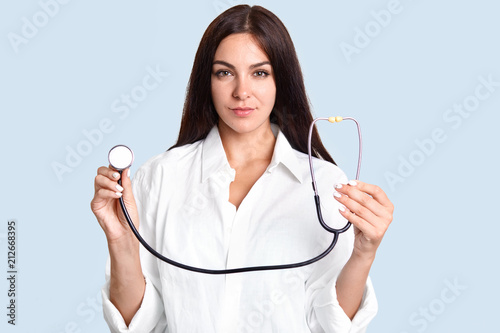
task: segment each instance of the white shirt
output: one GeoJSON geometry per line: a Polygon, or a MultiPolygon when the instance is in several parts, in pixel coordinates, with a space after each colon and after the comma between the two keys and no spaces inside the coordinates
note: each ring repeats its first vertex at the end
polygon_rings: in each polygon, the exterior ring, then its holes
{"type": "MultiPolygon", "coordinates": [[[[201,268],[222,269],[301,262],[316,256],[325,250],[331,242],[333,236],[322,228],[317,219],[307,155],[292,149],[282,132],[273,124],[273,130],[277,138],[271,163],[249,192],[237,209],[229,201],[229,185],[234,180],[235,172],[228,163],[217,128],[213,128],[206,139],[165,152],[146,162],[134,175],[133,188],[140,215],[140,232],[153,248],[173,260],[201,268]]],[[[183,270],[165,263],[155,258],[141,246],[141,263],[146,282],[146,289],[142,304],[127,328],[119,312],[109,300],[109,261],[106,276],[107,282],[103,289],[103,302],[104,316],[112,332],[174,332],[178,333],[295,332],[362,333],[377,311],[377,302],[370,280],[368,280],[360,308],[351,322],[337,302],[335,287],[336,279],[352,252],[354,236],[351,228],[340,236],[337,245],[328,256],[309,266],[285,270],[252,272],[223,275],[210,275],[183,270]]],[[[331,226],[342,227],[347,222],[338,211],[339,203],[333,198],[334,184],[348,181],[343,172],[333,164],[314,158],[314,164],[325,222],[331,226]]]]}

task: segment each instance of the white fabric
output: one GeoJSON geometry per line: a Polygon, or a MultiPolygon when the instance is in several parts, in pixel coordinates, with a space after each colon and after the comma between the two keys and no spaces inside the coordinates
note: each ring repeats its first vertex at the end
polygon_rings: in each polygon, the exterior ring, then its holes
{"type": "MultiPolygon", "coordinates": [[[[228,200],[230,182],[234,180],[235,172],[229,165],[216,126],[204,140],[168,151],[151,159],[135,173],[133,187],[140,213],[140,232],[153,248],[172,259],[192,266],[215,269],[300,262],[314,257],[326,249],[333,237],[321,227],[317,219],[309,171],[307,155],[292,149],[284,135],[274,126],[277,137],[273,158],[266,171],[251,189],[237,210],[228,200]]],[[[201,332],[205,333],[266,332],[363,333],[377,311],[377,302],[370,280],[368,280],[360,309],[351,322],[337,302],[335,287],[336,279],[352,251],[354,236],[351,228],[341,236],[334,250],[319,262],[305,267],[285,270],[218,275],[210,275],[186,271],[161,262],[141,247],[141,262],[146,280],[146,290],[141,307],[127,328],[119,312],[109,300],[109,284],[103,287],[103,305],[105,318],[112,332],[201,332]]],[[[339,228],[347,222],[338,212],[339,203],[333,199],[334,184],[348,181],[343,172],[333,164],[314,158],[315,174],[317,179],[325,222],[339,228]]],[[[106,276],[109,281],[109,263],[106,276]]]]}

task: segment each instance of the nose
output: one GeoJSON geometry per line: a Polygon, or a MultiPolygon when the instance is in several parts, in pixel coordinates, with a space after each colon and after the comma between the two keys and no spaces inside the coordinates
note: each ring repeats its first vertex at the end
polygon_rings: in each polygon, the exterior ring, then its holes
{"type": "Polygon", "coordinates": [[[233,92],[233,97],[242,100],[249,98],[251,95],[251,84],[247,78],[239,76],[235,82],[235,86],[233,92]]]}

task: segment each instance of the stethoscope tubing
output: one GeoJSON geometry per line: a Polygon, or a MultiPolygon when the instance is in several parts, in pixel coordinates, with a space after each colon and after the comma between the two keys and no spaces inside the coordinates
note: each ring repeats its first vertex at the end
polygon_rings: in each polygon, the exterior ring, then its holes
{"type": "Polygon", "coordinates": [[[153,255],[164,262],[182,269],[200,273],[217,275],[226,274],[230,274],[257,271],[275,270],[295,268],[305,266],[313,263],[321,259],[330,253],[336,245],[340,233],[334,233],[334,237],[328,248],[321,254],[311,259],[301,262],[290,264],[245,267],[219,270],[202,268],[186,265],[173,260],[164,256],[151,247],[138,232],[127,211],[122,197],[119,198],[120,205],[128,223],[134,234],[141,244],[153,255]]]}
{"type": "MultiPolygon", "coordinates": [[[[317,256],[308,260],[300,262],[288,264],[272,265],[256,266],[225,269],[210,269],[191,266],[178,262],[166,257],[158,252],[149,245],[140,234],[136,228],[126,208],[123,197],[119,198],[120,206],[129,226],[137,239],[150,253],[159,259],[169,264],[182,269],[194,272],[214,275],[229,274],[257,271],[278,270],[296,268],[306,266],[318,261],[326,256],[332,251],[336,244],[340,234],[348,230],[351,225],[350,221],[341,229],[331,228],[324,222],[321,211],[320,198],[318,194],[317,189],[312,159],[311,144],[312,131],[315,123],[319,120],[329,120],[329,118],[316,118],[310,125],[308,140],[308,153],[310,170],[312,179],[312,183],[315,195],[314,196],[318,220],[325,230],[333,234],[333,239],[327,249],[317,256]]],[[[346,117],[342,119],[352,120],[356,123],[358,132],[359,145],[358,166],[357,165],[356,179],[359,179],[362,149],[362,139],[359,124],[354,118],[346,117]]],[[[119,182],[121,186],[121,176],[119,182]]]]}
{"type": "MultiPolygon", "coordinates": [[[[314,127],[315,123],[320,120],[325,120],[333,123],[334,116],[329,118],[318,118],[314,119],[310,126],[309,130],[308,139],[308,155],[311,178],[312,178],[312,186],[315,194],[314,197],[316,206],[317,216],[320,223],[323,228],[327,231],[336,235],[337,235],[346,231],[350,228],[351,224],[349,221],[343,228],[339,229],[332,228],[325,223],[321,212],[320,199],[319,195],[317,191],[317,187],[313,165],[312,152],[312,134],[314,127]]],[[[354,121],[357,127],[358,137],[358,159],[356,175],[356,180],[359,180],[359,176],[360,172],[362,155],[362,139],[361,132],[359,124],[356,119],[350,117],[346,117],[340,118],[341,119],[336,122],[344,120],[350,120],[354,121]]]]}

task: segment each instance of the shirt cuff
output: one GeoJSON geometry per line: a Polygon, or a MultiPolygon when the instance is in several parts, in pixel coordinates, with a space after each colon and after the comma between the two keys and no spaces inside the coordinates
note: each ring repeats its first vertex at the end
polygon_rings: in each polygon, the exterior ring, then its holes
{"type": "Polygon", "coordinates": [[[368,325],[375,316],[378,310],[378,304],[370,277],[368,277],[359,309],[352,320],[344,312],[337,299],[335,284],[325,287],[325,291],[316,296],[315,311],[316,317],[325,332],[360,333],[366,332],[368,325]]]}
{"type": "Polygon", "coordinates": [[[128,327],[127,326],[121,314],[110,300],[109,293],[109,282],[108,280],[102,289],[103,309],[104,318],[108,325],[111,333],[120,333],[124,332],[131,333],[138,333],[153,332],[162,314],[164,307],[161,299],[157,291],[150,280],[147,277],[145,278],[146,284],[144,296],[140,307],[132,319],[128,327]]]}

